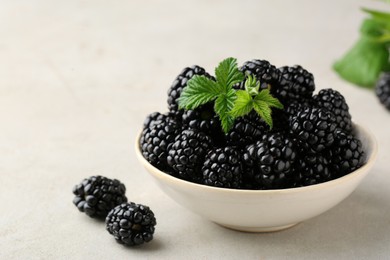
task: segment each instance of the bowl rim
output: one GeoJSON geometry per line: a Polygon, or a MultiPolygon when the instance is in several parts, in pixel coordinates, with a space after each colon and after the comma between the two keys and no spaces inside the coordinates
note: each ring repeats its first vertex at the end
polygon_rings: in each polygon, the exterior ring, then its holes
{"type": "Polygon", "coordinates": [[[329,181],[317,184],[306,186],[293,188],[261,190],[239,189],[216,187],[195,183],[175,177],[162,171],[151,164],[143,157],[139,143],[140,137],[141,139],[142,130],[136,135],[135,149],[136,155],[138,159],[144,167],[152,169],[152,171],[147,171],[159,179],[163,179],[177,185],[190,187],[194,189],[204,190],[220,193],[225,192],[249,195],[269,194],[282,193],[292,193],[308,191],[315,189],[325,189],[331,186],[338,185],[365,173],[372,167],[376,160],[378,149],[378,144],[376,139],[370,130],[366,127],[359,124],[353,123],[353,126],[359,128],[359,132],[362,132],[363,136],[367,137],[372,145],[372,149],[369,155],[366,159],[366,163],[356,170],[346,175],[329,181]]]}

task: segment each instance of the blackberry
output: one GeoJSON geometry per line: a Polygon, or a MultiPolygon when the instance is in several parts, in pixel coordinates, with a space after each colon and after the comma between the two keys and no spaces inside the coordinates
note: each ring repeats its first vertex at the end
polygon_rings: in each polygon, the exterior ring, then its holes
{"type": "Polygon", "coordinates": [[[337,130],[334,144],[328,152],[329,156],[328,156],[332,162],[332,169],[337,175],[334,177],[340,177],[345,175],[359,168],[363,165],[364,161],[364,153],[361,141],[355,137],[351,134],[346,133],[340,130],[337,130]]]}
{"type": "Polygon", "coordinates": [[[331,89],[322,89],[318,94],[313,97],[316,106],[326,109],[333,113],[335,115],[337,126],[343,130],[347,132],[351,132],[352,126],[351,116],[349,112],[349,108],[342,94],[335,90],[331,89]]]}
{"type": "Polygon", "coordinates": [[[115,238],[118,243],[123,244],[127,246],[132,246],[139,245],[144,243],[149,242],[153,239],[153,235],[155,231],[156,219],[153,212],[151,211],[149,207],[140,204],[136,204],[132,202],[120,204],[110,211],[106,218],[106,230],[115,238]]]}
{"type": "Polygon", "coordinates": [[[231,147],[225,147],[214,149],[209,151],[206,157],[207,158],[204,163],[202,168],[203,178],[203,183],[207,185],[212,186],[228,188],[238,188],[241,186],[242,178],[242,166],[240,160],[240,154],[235,148],[231,147]]]}
{"type": "Polygon", "coordinates": [[[291,139],[280,133],[270,133],[263,135],[262,140],[250,145],[246,148],[242,158],[244,165],[244,182],[253,184],[251,185],[258,189],[276,189],[285,187],[290,182],[294,172],[294,165],[296,158],[296,149],[291,139]]]}
{"type": "Polygon", "coordinates": [[[114,179],[113,180],[102,176],[92,176],[85,179],[79,184],[73,187],[73,193],[75,196],[73,202],[81,212],[85,212],[89,216],[93,218],[105,218],[110,210],[116,206],[122,203],[127,202],[127,198],[125,195],[126,190],[125,185],[118,180],[114,179]]]}
{"type": "Polygon", "coordinates": [[[175,137],[178,133],[180,126],[171,120],[166,118],[165,120],[156,121],[157,123],[150,125],[144,129],[141,135],[140,141],[140,145],[142,153],[145,159],[153,165],[162,170],[167,170],[167,161],[166,163],[167,155],[167,151],[168,145],[174,141],[175,137]]]}
{"type": "MultiPolygon", "coordinates": [[[[264,89],[268,88],[268,85],[271,85],[271,90],[272,92],[272,87],[278,85],[279,83],[280,74],[276,67],[266,60],[254,59],[246,62],[240,67],[240,71],[246,74],[253,75],[259,80],[261,85],[259,88],[264,89]]],[[[238,84],[235,88],[244,89],[245,81],[238,84]]]]}
{"type": "Polygon", "coordinates": [[[321,152],[331,145],[334,142],[336,126],[336,121],[333,114],[327,110],[319,108],[310,108],[310,107],[300,111],[294,116],[290,120],[290,132],[293,138],[297,139],[299,146],[303,149],[313,153],[321,152]]]}
{"type": "Polygon", "coordinates": [[[197,130],[206,134],[213,138],[213,139],[219,143],[223,142],[223,137],[224,135],[221,127],[221,123],[218,117],[214,111],[213,103],[208,103],[204,105],[193,110],[187,110],[183,112],[182,117],[182,123],[184,127],[188,129],[188,128],[197,130]]]}
{"type": "Polygon", "coordinates": [[[309,100],[305,100],[307,101],[299,102],[297,101],[293,101],[286,106],[284,110],[288,118],[290,119],[298,114],[298,112],[305,109],[305,108],[312,107],[311,101],[309,100]]]}
{"type": "Polygon", "coordinates": [[[299,101],[307,100],[311,98],[315,89],[314,78],[312,74],[300,66],[298,65],[292,66],[294,67],[286,66],[282,67],[278,69],[280,73],[280,80],[281,86],[276,91],[276,96],[281,100],[283,104],[288,103],[294,100],[299,101]]]}
{"type": "Polygon", "coordinates": [[[201,170],[207,151],[211,148],[212,144],[211,138],[203,133],[195,130],[185,130],[178,135],[168,149],[168,154],[167,159],[168,165],[172,167],[175,171],[178,177],[186,180],[196,182],[200,182],[202,177],[201,170]]]}
{"type": "Polygon", "coordinates": [[[153,112],[146,117],[144,121],[143,126],[145,128],[151,127],[156,124],[160,124],[162,122],[160,121],[172,120],[170,121],[175,121],[171,114],[162,114],[159,112],[153,112]]]}
{"type": "Polygon", "coordinates": [[[300,157],[297,161],[297,167],[296,171],[297,173],[295,177],[295,184],[291,187],[298,187],[312,185],[328,181],[332,179],[330,168],[330,161],[325,157],[320,154],[305,154],[300,156],[300,157]]]}
{"type": "Polygon", "coordinates": [[[383,72],[380,76],[376,84],[375,89],[376,94],[380,101],[386,108],[386,109],[390,110],[390,72],[383,72]]]}
{"type": "Polygon", "coordinates": [[[238,146],[245,146],[249,144],[253,143],[261,138],[263,134],[267,132],[269,128],[263,120],[259,117],[254,110],[247,115],[236,119],[233,128],[227,133],[226,137],[226,141],[229,145],[238,146]]]}
{"type": "Polygon", "coordinates": [[[179,112],[178,102],[178,98],[179,98],[184,87],[186,87],[188,80],[189,80],[195,75],[203,75],[211,79],[215,79],[207,73],[204,68],[203,68],[199,66],[195,65],[193,66],[184,68],[182,71],[176,78],[172,84],[168,91],[168,100],[167,100],[169,111],[175,115],[176,115],[180,116],[181,112],[179,112]]]}

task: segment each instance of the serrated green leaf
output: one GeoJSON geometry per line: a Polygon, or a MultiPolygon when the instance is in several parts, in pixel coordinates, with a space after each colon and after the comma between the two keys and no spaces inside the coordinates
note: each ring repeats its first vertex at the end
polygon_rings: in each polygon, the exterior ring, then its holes
{"type": "Polygon", "coordinates": [[[270,107],[264,102],[258,100],[254,100],[253,105],[254,109],[258,114],[270,127],[272,130],[273,124],[272,115],[272,111],[270,107]]]}
{"type": "Polygon", "coordinates": [[[230,114],[230,112],[233,108],[236,97],[236,93],[234,89],[229,89],[226,94],[220,95],[215,101],[214,108],[221,121],[223,132],[228,133],[232,127],[234,123],[234,119],[230,114]]]}
{"type": "Polygon", "coordinates": [[[345,55],[342,59],[336,62],[333,67],[336,72],[344,79],[358,85],[370,88],[372,88],[378,78],[381,71],[390,71],[389,56],[389,52],[387,46],[381,43],[375,42],[363,37],[345,54],[345,55]]]}
{"type": "Polygon", "coordinates": [[[253,108],[253,102],[252,97],[247,91],[241,90],[236,91],[236,93],[237,98],[234,103],[234,105],[231,111],[230,110],[230,115],[235,118],[243,116],[249,113],[253,108]]]}
{"type": "Polygon", "coordinates": [[[217,81],[221,88],[223,88],[227,91],[235,84],[240,82],[244,80],[244,74],[238,69],[237,60],[231,57],[226,59],[219,63],[218,67],[215,69],[215,73],[217,81]]]}
{"type": "Polygon", "coordinates": [[[279,109],[283,109],[284,107],[282,103],[276,98],[273,97],[270,93],[269,89],[265,89],[261,91],[260,92],[254,99],[255,102],[259,101],[262,102],[266,103],[269,107],[274,107],[279,109]]]}
{"type": "Polygon", "coordinates": [[[195,75],[187,82],[187,86],[183,89],[178,101],[179,103],[179,108],[194,109],[200,106],[216,99],[220,95],[221,91],[220,87],[212,80],[204,76],[195,75]]]}

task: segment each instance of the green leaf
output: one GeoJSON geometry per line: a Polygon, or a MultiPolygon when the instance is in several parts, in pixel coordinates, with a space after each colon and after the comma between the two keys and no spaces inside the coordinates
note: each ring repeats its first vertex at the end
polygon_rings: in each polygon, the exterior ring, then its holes
{"type": "Polygon", "coordinates": [[[183,90],[178,100],[179,104],[179,108],[194,109],[200,106],[216,99],[221,92],[221,88],[212,80],[204,76],[195,75],[187,82],[187,86],[183,90]]]}
{"type": "Polygon", "coordinates": [[[276,98],[275,98],[270,94],[270,90],[269,89],[265,89],[261,91],[260,92],[254,99],[255,102],[262,102],[266,103],[269,107],[274,107],[279,109],[283,109],[284,107],[282,103],[276,98]]]}
{"type": "Polygon", "coordinates": [[[229,89],[226,94],[220,95],[218,97],[215,101],[214,108],[221,121],[223,132],[228,133],[233,126],[234,122],[234,118],[230,114],[230,112],[233,108],[236,97],[236,93],[234,89],[229,89]]]}
{"type": "Polygon", "coordinates": [[[390,22],[390,13],[378,11],[365,8],[362,8],[363,11],[371,15],[372,18],[378,21],[381,21],[390,22]]]}
{"type": "Polygon", "coordinates": [[[260,83],[256,78],[256,76],[252,75],[247,75],[247,77],[245,81],[245,90],[252,96],[256,96],[259,92],[260,87],[260,83]]]}
{"type": "Polygon", "coordinates": [[[221,88],[225,89],[227,91],[235,84],[240,82],[244,80],[244,74],[238,69],[237,60],[234,58],[230,57],[222,61],[215,70],[215,73],[217,81],[221,88]]]}
{"type": "Polygon", "coordinates": [[[390,41],[390,20],[387,24],[381,21],[379,21],[372,19],[368,19],[364,20],[361,26],[360,31],[363,36],[368,38],[373,41],[385,43],[390,41]]]}
{"type": "Polygon", "coordinates": [[[272,130],[273,124],[272,115],[271,117],[272,112],[271,108],[266,103],[259,100],[254,100],[253,105],[254,109],[259,115],[270,127],[272,130]]]}
{"type": "Polygon", "coordinates": [[[249,112],[253,109],[253,101],[251,95],[246,91],[242,90],[238,90],[236,93],[237,98],[236,99],[233,107],[231,111],[230,110],[230,115],[235,118],[243,116],[250,113],[249,112]]]}
{"type": "Polygon", "coordinates": [[[375,42],[363,37],[357,42],[349,52],[347,52],[343,58],[335,63],[333,67],[336,72],[344,79],[358,85],[371,88],[373,87],[381,72],[390,70],[389,57],[389,52],[387,46],[381,43],[375,42]]]}

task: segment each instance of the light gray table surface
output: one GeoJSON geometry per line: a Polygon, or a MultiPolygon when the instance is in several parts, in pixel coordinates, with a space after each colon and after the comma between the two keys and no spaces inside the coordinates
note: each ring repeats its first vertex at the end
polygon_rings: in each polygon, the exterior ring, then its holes
{"type": "Polygon", "coordinates": [[[364,16],[359,7],[390,8],[379,1],[311,1],[307,0],[287,1],[123,1],[77,0],[61,1],[29,0],[21,1],[1,0],[0,6],[0,259],[318,259],[390,259],[390,178],[388,169],[390,158],[390,113],[380,105],[372,91],[356,87],[342,80],[332,71],[331,66],[358,38],[358,29],[364,16]],[[282,232],[259,234],[244,233],[225,229],[182,208],[161,191],[137,160],[133,149],[136,136],[146,115],[155,111],[166,111],[166,91],[182,67],[199,64],[212,73],[217,62],[229,56],[237,57],[240,63],[253,58],[267,59],[277,66],[300,64],[312,72],[318,89],[332,87],[343,93],[349,104],[354,121],[368,126],[375,135],[379,144],[379,153],[376,165],[368,176],[351,196],[330,211],[282,232]],[[154,241],[144,246],[135,248],[126,248],[116,243],[106,230],[104,224],[79,213],[72,203],[72,187],[84,178],[96,174],[119,179],[125,183],[130,201],[149,205],[155,213],[158,221],[154,241]]]}

